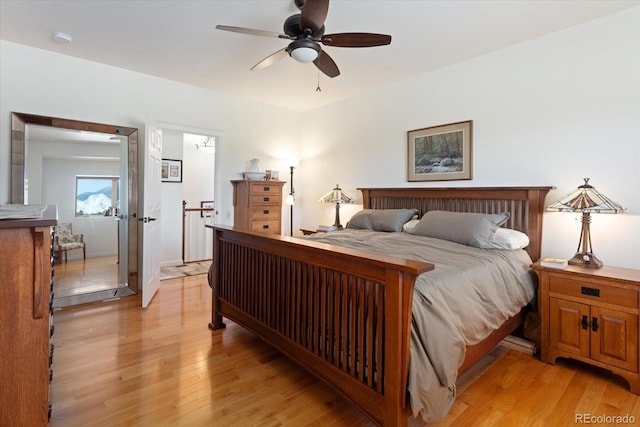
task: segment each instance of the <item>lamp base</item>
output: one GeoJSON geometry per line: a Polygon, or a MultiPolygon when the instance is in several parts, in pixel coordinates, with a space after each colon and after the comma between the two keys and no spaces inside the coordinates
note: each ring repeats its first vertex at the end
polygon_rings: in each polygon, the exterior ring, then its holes
{"type": "Polygon", "coordinates": [[[601,268],[603,265],[602,261],[597,258],[593,253],[587,252],[577,252],[568,262],[569,265],[574,265],[587,268],[601,268]]]}

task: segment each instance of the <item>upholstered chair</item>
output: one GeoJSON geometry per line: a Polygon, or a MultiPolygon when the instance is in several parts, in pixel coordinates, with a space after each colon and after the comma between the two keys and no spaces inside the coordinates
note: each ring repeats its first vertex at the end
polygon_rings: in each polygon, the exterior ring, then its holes
{"type": "Polygon", "coordinates": [[[82,249],[83,253],[83,258],[86,259],[86,245],[83,239],[83,234],[73,234],[72,229],[72,223],[60,223],[54,227],[54,250],[57,255],[58,262],[62,262],[62,256],[64,252],[64,261],[67,262],[67,251],[74,249],[82,249]]]}

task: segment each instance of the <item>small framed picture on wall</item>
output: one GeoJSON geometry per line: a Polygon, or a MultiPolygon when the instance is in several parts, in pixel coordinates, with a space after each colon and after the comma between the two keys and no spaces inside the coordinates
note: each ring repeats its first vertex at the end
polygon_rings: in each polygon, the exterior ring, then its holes
{"type": "Polygon", "coordinates": [[[162,159],[162,168],[161,172],[162,182],[182,182],[182,160],[166,159],[162,159]]]}

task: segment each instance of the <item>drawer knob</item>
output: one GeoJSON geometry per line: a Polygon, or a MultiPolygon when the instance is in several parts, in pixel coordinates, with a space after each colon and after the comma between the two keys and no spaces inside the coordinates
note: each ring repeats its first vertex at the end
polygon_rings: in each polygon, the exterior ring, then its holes
{"type": "Polygon", "coordinates": [[[581,292],[583,295],[587,295],[597,297],[601,296],[600,295],[600,289],[582,286],[581,288],[581,292]]]}
{"type": "Polygon", "coordinates": [[[269,213],[269,210],[263,210],[263,214],[266,215],[270,214],[269,213]]]}
{"type": "Polygon", "coordinates": [[[270,187],[266,186],[264,188],[263,186],[263,191],[270,191],[270,187]]]}
{"type": "Polygon", "coordinates": [[[269,202],[270,200],[270,198],[268,197],[264,197],[263,200],[265,202],[269,202]]]}
{"type": "Polygon", "coordinates": [[[261,227],[264,229],[268,229],[269,227],[269,225],[267,224],[265,224],[261,227]]]}

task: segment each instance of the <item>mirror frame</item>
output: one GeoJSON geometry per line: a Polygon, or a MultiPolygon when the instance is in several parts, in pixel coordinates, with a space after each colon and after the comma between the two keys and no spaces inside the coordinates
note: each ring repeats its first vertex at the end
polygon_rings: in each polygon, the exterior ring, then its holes
{"type": "Polygon", "coordinates": [[[26,125],[33,125],[74,130],[78,130],[119,135],[128,138],[128,215],[126,219],[128,223],[128,281],[127,286],[64,298],[69,300],[59,306],[73,305],[86,302],[97,301],[131,295],[138,293],[138,222],[137,218],[138,200],[138,128],[111,125],[29,114],[12,112],[11,117],[11,190],[10,199],[12,204],[24,204],[25,200],[26,146],[26,125]]]}

